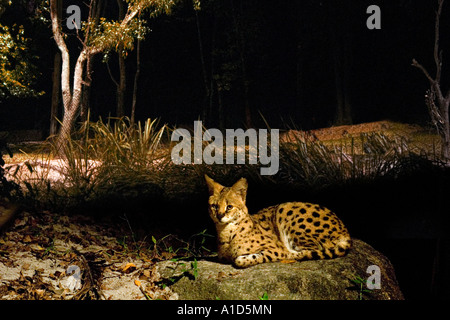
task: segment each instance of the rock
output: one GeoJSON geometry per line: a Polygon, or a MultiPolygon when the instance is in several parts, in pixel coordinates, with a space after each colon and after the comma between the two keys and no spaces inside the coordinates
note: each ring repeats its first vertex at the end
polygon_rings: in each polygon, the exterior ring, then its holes
{"type": "Polygon", "coordinates": [[[198,261],[196,267],[194,262],[187,261],[181,262],[164,261],[158,264],[158,271],[164,279],[169,279],[168,283],[176,281],[170,288],[178,294],[180,299],[187,300],[256,300],[266,294],[269,300],[356,300],[361,298],[371,300],[404,300],[403,295],[398,285],[393,267],[386,257],[361,240],[354,239],[352,249],[345,257],[328,260],[320,260],[285,263],[280,262],[261,264],[245,269],[236,269],[232,265],[203,260],[198,261]],[[378,266],[380,271],[380,289],[374,289],[366,293],[367,288],[365,284],[362,288],[353,281],[359,277],[366,280],[372,275],[367,272],[368,267],[373,265],[378,266]]]}

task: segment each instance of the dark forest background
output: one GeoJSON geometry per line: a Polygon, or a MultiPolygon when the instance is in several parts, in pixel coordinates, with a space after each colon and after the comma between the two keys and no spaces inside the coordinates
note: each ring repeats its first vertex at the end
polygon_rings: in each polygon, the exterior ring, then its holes
{"type": "MultiPolygon", "coordinates": [[[[265,127],[262,114],[272,127],[294,126],[303,129],[390,119],[404,122],[426,124],[429,118],[424,101],[424,94],[429,85],[422,73],[410,65],[413,57],[433,71],[434,20],[437,3],[428,0],[366,1],[261,1],[211,0],[202,2],[202,10],[196,13],[189,0],[177,6],[172,15],[147,20],[151,30],[141,44],[141,67],[138,88],[136,112],[137,119],[160,118],[162,122],[174,125],[188,125],[200,118],[210,127],[247,127],[246,108],[250,109],[252,126],[265,127]],[[377,4],[381,10],[381,30],[369,30],[366,26],[367,6],[377,4]],[[345,110],[339,109],[339,100],[350,107],[345,110]]],[[[37,89],[47,92],[38,98],[20,99],[12,97],[0,102],[0,126],[2,130],[25,129],[37,129],[49,132],[53,61],[57,49],[51,34],[50,26],[30,19],[33,13],[33,0],[27,6],[12,5],[3,16],[4,24],[24,24],[27,36],[32,39],[30,46],[40,73],[37,89]]],[[[114,116],[116,111],[116,89],[100,54],[95,59],[90,101],[91,118],[114,116]]],[[[441,44],[444,60],[442,87],[448,88],[450,16],[450,6],[444,6],[441,22],[441,44]]],[[[134,73],[136,69],[136,49],[126,56],[127,86],[125,98],[125,115],[130,115],[134,73]]],[[[114,78],[118,78],[117,53],[111,52],[109,59],[109,66],[114,78]]],[[[114,17],[117,13],[116,1],[107,2],[104,15],[114,17]]],[[[69,32],[71,51],[80,45],[74,32],[69,32]]],[[[70,1],[63,1],[64,9],[70,1]]],[[[81,8],[85,8],[82,2],[78,1],[81,8]]]]}
{"type": "MultiPolygon", "coordinates": [[[[195,11],[191,0],[185,0],[175,7],[171,15],[163,15],[147,20],[150,31],[140,45],[140,74],[137,93],[136,120],[159,118],[164,125],[191,127],[194,120],[202,119],[206,127],[231,128],[260,127],[309,129],[384,120],[430,125],[430,118],[425,101],[425,94],[430,84],[422,72],[410,64],[414,58],[434,76],[435,68],[433,53],[437,1],[429,0],[300,0],[296,1],[238,0],[201,0],[201,11],[195,11]],[[370,4],[381,8],[381,30],[369,30],[365,23],[370,16],[366,11],[370,4]]],[[[401,286],[407,299],[448,299],[449,272],[448,205],[449,176],[447,168],[437,169],[424,160],[425,169],[408,158],[411,162],[399,163],[407,170],[376,180],[354,180],[349,183],[300,189],[253,184],[249,192],[249,207],[288,198],[298,200],[298,196],[335,208],[349,224],[353,236],[369,242],[388,256],[395,266],[401,286]]],[[[16,0],[1,17],[3,26],[23,25],[33,60],[40,74],[33,88],[46,94],[33,98],[17,98],[12,96],[0,100],[0,131],[33,129],[42,131],[44,139],[50,132],[54,58],[58,51],[49,24],[36,19],[37,0],[16,0]]],[[[95,56],[89,102],[91,121],[117,115],[117,88],[112,78],[119,80],[119,62],[117,52],[110,52],[108,59],[102,54],[95,56]]],[[[145,210],[150,202],[154,211],[170,206],[169,225],[187,211],[199,215],[199,204],[205,205],[206,189],[198,191],[198,198],[191,196],[172,198],[164,202],[158,194],[152,200],[144,199],[145,210]]],[[[440,47],[443,51],[442,89],[445,93],[450,87],[450,3],[446,2],[442,13],[440,47]]],[[[123,115],[131,116],[134,78],[137,68],[137,50],[131,50],[126,57],[126,88],[123,115]]],[[[75,31],[64,29],[74,64],[81,46],[75,31]]],[[[105,0],[102,16],[112,19],[118,16],[117,1],[105,0]]],[[[78,4],[86,17],[87,9],[83,1],[63,0],[63,18],[67,5],[78,4]]],[[[183,176],[178,181],[186,184],[190,181],[183,176]]],[[[62,117],[62,106],[60,101],[58,118],[62,117]]]]}

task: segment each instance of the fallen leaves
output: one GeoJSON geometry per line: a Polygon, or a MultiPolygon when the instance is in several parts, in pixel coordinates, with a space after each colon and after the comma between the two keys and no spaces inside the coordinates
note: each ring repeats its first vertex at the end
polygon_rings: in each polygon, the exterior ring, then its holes
{"type": "Polygon", "coordinates": [[[8,296],[16,299],[27,300],[47,300],[54,299],[58,295],[57,291],[53,285],[49,283],[44,280],[42,275],[43,271],[41,270],[35,270],[33,276],[27,276],[20,272],[20,276],[17,280],[11,281],[6,285],[0,287],[0,294],[3,294],[4,298],[8,299],[8,296]]]}
{"type": "Polygon", "coordinates": [[[139,248],[146,248],[141,243],[124,243],[124,231],[119,229],[116,225],[98,224],[88,217],[54,215],[48,211],[35,214],[23,212],[17,216],[14,224],[0,235],[0,299],[27,299],[50,300],[85,299],[172,299],[177,297],[170,288],[160,285],[161,278],[156,269],[155,261],[165,258],[172,257],[173,253],[161,252],[156,256],[151,245],[147,251],[141,249],[135,251],[133,245],[139,248]]]}

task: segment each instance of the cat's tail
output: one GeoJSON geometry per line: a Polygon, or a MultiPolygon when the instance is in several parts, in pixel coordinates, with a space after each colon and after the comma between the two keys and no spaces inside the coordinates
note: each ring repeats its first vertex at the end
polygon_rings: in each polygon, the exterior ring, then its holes
{"type": "Polygon", "coordinates": [[[336,239],[326,241],[326,242],[317,243],[317,246],[310,246],[304,249],[299,251],[292,254],[291,258],[299,261],[304,260],[329,259],[345,256],[348,252],[352,245],[352,241],[349,235],[343,235],[336,239]]]}
{"type": "Polygon", "coordinates": [[[350,235],[346,234],[337,239],[335,242],[334,248],[332,248],[331,252],[333,256],[331,258],[345,256],[348,252],[350,249],[352,245],[352,241],[350,235]]]}

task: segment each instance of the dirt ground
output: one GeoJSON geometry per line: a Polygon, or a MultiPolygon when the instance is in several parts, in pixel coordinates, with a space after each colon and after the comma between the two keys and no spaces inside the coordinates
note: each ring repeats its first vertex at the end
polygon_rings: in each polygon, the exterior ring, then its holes
{"type": "Polygon", "coordinates": [[[411,137],[418,134],[428,133],[426,129],[417,125],[405,124],[385,120],[383,121],[372,122],[353,125],[346,125],[323,128],[307,131],[290,130],[281,135],[280,140],[283,141],[290,141],[295,140],[296,137],[301,139],[306,135],[314,139],[325,142],[328,141],[339,141],[344,138],[355,137],[362,133],[383,133],[387,135],[398,135],[411,137]]]}
{"type": "MultiPolygon", "coordinates": [[[[131,233],[119,225],[106,221],[97,221],[85,216],[62,216],[44,212],[37,215],[26,212],[20,212],[0,236],[0,299],[6,300],[27,299],[57,300],[76,299],[136,300],[155,299],[177,299],[177,295],[168,288],[158,284],[161,279],[156,269],[156,261],[162,260],[152,248],[145,248],[143,243],[127,243],[126,235],[131,233]]],[[[126,229],[126,221],[122,225],[126,229]]]]}

